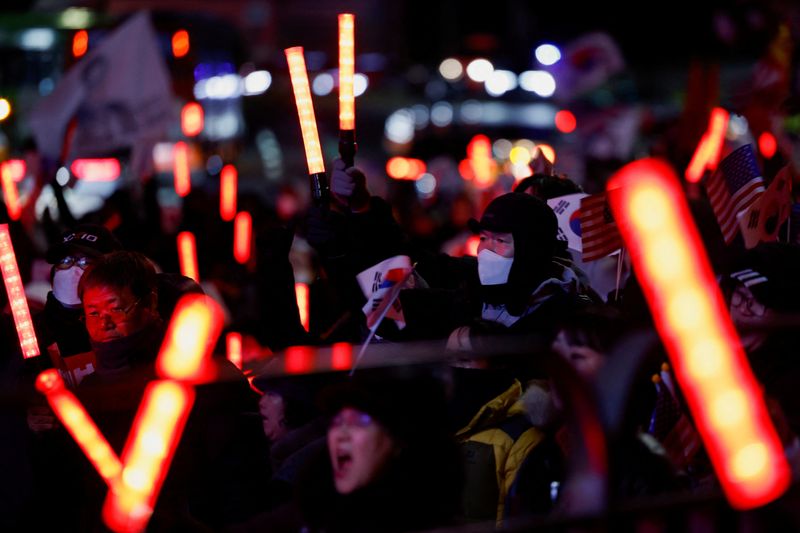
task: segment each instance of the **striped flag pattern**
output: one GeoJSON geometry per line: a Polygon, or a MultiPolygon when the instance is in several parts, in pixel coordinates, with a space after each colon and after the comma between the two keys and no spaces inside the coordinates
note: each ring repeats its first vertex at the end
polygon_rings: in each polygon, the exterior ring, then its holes
{"type": "Polygon", "coordinates": [[[730,244],[739,230],[737,215],[747,209],[754,204],[765,190],[763,178],[757,164],[752,144],[746,144],[733,151],[723,159],[716,171],[710,175],[706,181],[705,186],[712,207],[723,234],[726,244],[730,244]]]}
{"type": "Polygon", "coordinates": [[[615,222],[611,214],[607,199],[606,192],[588,196],[581,199],[580,214],[580,224],[582,244],[582,261],[587,262],[597,260],[606,256],[622,247],[622,239],[615,222]]]}

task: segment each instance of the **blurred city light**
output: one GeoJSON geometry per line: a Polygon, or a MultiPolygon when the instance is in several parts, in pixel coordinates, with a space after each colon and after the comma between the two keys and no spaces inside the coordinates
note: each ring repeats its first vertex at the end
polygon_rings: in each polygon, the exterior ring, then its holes
{"type": "Polygon", "coordinates": [[[453,119],[453,106],[448,102],[441,101],[434,104],[431,109],[431,121],[435,126],[444,127],[450,125],[453,119]]]}
{"type": "Polygon", "coordinates": [[[537,145],[539,153],[545,157],[550,164],[555,164],[556,160],[556,153],[553,147],[547,144],[541,143],[537,145]]]}
{"type": "Polygon", "coordinates": [[[325,96],[329,94],[333,91],[335,84],[334,78],[331,74],[323,72],[316,75],[312,83],[312,90],[315,95],[321,96],[325,96]]]}
{"type": "Polygon", "coordinates": [[[47,28],[31,28],[20,33],[19,40],[19,45],[22,49],[34,51],[45,51],[53,47],[56,38],[56,34],[54,30],[47,28]]]}
{"type": "Polygon", "coordinates": [[[261,94],[265,92],[270,87],[272,79],[271,74],[265,70],[260,70],[249,73],[244,79],[244,94],[249,96],[261,94]]]}
{"type": "Polygon", "coordinates": [[[399,144],[405,144],[411,142],[414,137],[415,124],[414,119],[414,114],[410,111],[406,109],[400,109],[391,114],[387,119],[385,124],[384,131],[386,138],[390,141],[399,144]]]}
{"type": "Polygon", "coordinates": [[[436,189],[437,183],[436,178],[432,174],[428,173],[423,173],[415,182],[415,187],[417,191],[421,196],[425,197],[429,197],[433,195],[436,189]]]}
{"type": "Polygon", "coordinates": [[[521,88],[529,92],[533,92],[542,97],[548,97],[552,96],[556,89],[556,82],[552,75],[545,71],[537,70],[535,71],[526,71],[520,74],[519,79],[519,84],[521,88]]]}
{"type": "Polygon", "coordinates": [[[460,61],[454,58],[448,58],[443,60],[439,66],[439,72],[442,77],[450,81],[456,81],[462,78],[464,71],[464,69],[460,61]]]}
{"type": "Polygon", "coordinates": [[[199,100],[204,99],[226,99],[239,97],[242,93],[242,78],[237,74],[225,74],[199,80],[194,87],[194,97],[199,100]]]}
{"type": "Polygon", "coordinates": [[[182,107],[181,114],[181,128],[184,135],[188,137],[193,137],[198,135],[203,131],[204,123],[204,112],[202,106],[196,102],[189,102],[182,107]]]}
{"type": "Polygon", "coordinates": [[[573,113],[568,110],[561,110],[556,113],[555,118],[555,125],[558,130],[563,133],[570,133],[575,130],[577,126],[577,122],[575,117],[573,113]]]}
{"type": "Polygon", "coordinates": [[[541,64],[546,66],[553,65],[561,59],[561,52],[555,45],[549,44],[542,44],[536,48],[535,53],[536,60],[541,64]]]}
{"type": "Polygon", "coordinates": [[[526,147],[520,146],[516,146],[509,151],[508,157],[512,164],[517,165],[527,165],[532,158],[532,154],[526,147]]]}
{"type": "Polygon", "coordinates": [[[60,26],[66,29],[80,29],[88,27],[91,23],[93,18],[91,11],[84,8],[76,8],[72,7],[65,10],[60,17],[60,26]]]}
{"type": "Polygon", "coordinates": [[[171,42],[172,46],[172,52],[175,58],[180,58],[185,56],[189,53],[190,47],[190,38],[188,32],[185,30],[178,30],[173,34],[171,42]]]}
{"type": "Polygon", "coordinates": [[[494,70],[492,63],[486,59],[481,58],[471,61],[467,66],[466,71],[469,78],[476,82],[482,83],[487,80],[494,70]]]}
{"type": "Polygon", "coordinates": [[[361,73],[356,73],[354,76],[354,85],[353,89],[355,98],[356,97],[363,95],[367,89],[369,84],[368,77],[361,73]]]}
{"type": "Polygon", "coordinates": [[[86,30],[80,30],[75,33],[73,37],[72,44],[72,53],[75,58],[78,58],[84,55],[88,50],[89,38],[88,34],[86,30]]]}
{"type": "Polygon", "coordinates": [[[493,144],[493,152],[495,157],[502,160],[508,159],[510,155],[513,145],[508,139],[501,138],[496,140],[493,144]]]}
{"type": "Polygon", "coordinates": [[[759,150],[762,156],[767,159],[771,159],[775,155],[777,148],[777,143],[775,137],[772,133],[764,131],[759,137],[758,142],[759,150]]]}
{"type": "Polygon", "coordinates": [[[76,159],[71,165],[71,172],[80,180],[92,182],[103,182],[114,181],[120,176],[121,168],[119,161],[115,158],[102,158],[100,159],[76,159]]]}
{"type": "Polygon", "coordinates": [[[517,88],[517,77],[513,72],[506,70],[494,70],[484,84],[488,94],[492,96],[501,96],[507,92],[517,88]]]}
{"type": "Polygon", "coordinates": [[[9,101],[5,98],[0,98],[0,121],[6,120],[11,113],[11,106],[9,101]]]}
{"type": "Polygon", "coordinates": [[[27,171],[27,166],[25,160],[21,159],[10,159],[0,163],[0,170],[4,175],[8,175],[13,182],[17,183],[21,181],[25,178],[27,171]]]}

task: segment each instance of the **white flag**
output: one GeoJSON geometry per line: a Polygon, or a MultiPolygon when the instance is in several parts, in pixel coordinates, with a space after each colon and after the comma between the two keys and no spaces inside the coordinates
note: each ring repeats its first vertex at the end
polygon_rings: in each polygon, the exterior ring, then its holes
{"type": "Polygon", "coordinates": [[[173,118],[170,78],[159,49],[156,35],[147,13],[143,12],[133,16],[108,36],[65,74],[52,93],[40,101],[30,115],[29,123],[42,155],[55,159],[61,155],[66,130],[71,120],[77,120],[76,127],[67,159],[105,156],[117,150],[128,148],[132,149],[132,166],[137,167],[137,161],[151,160],[152,144],[163,137],[166,127],[173,118]]]}
{"type": "Polygon", "coordinates": [[[569,249],[579,252],[582,251],[580,220],[580,211],[581,199],[589,195],[583,193],[577,193],[549,199],[547,202],[556,215],[558,222],[558,240],[566,241],[569,249]]]}

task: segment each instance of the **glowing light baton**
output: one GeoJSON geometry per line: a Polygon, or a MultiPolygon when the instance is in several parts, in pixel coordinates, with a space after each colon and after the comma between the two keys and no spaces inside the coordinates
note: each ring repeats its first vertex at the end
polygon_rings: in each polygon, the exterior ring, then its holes
{"type": "Polygon", "coordinates": [[[119,481],[111,486],[103,507],[102,516],[107,526],[117,533],[139,532],[144,530],[152,514],[156,501],[184,427],[194,401],[194,390],[191,385],[170,380],[161,380],[150,383],[146,390],[123,455],[123,468],[119,481]]]}
{"type": "Polygon", "coordinates": [[[182,142],[176,142],[173,148],[173,159],[174,187],[177,194],[181,197],[187,196],[191,190],[191,176],[189,163],[188,144],[182,142]]]}
{"type": "Polygon", "coordinates": [[[211,371],[209,360],[222,326],[222,311],[213,300],[204,295],[190,294],[179,299],[156,362],[156,371],[163,380],[155,381],[148,385],[123,453],[123,469],[118,482],[111,486],[103,507],[103,517],[107,526],[118,533],[143,531],[151,515],[194,401],[195,393],[191,383],[207,379],[211,371]]]}
{"type": "Polygon", "coordinates": [[[297,282],[295,285],[295,292],[301,323],[305,330],[309,332],[310,316],[309,312],[310,308],[309,301],[309,286],[305,283],[297,282]]]}
{"type": "Polygon", "coordinates": [[[189,277],[199,283],[200,280],[197,260],[195,235],[188,231],[183,231],[178,234],[177,239],[179,258],[180,271],[182,275],[189,277]]]}
{"type": "Polygon", "coordinates": [[[719,162],[729,119],[729,115],[724,109],[717,107],[712,110],[709,121],[709,125],[707,130],[702,137],[685,172],[686,181],[693,183],[699,182],[702,177],[705,170],[715,170],[719,162]]]}
{"type": "Polygon", "coordinates": [[[201,382],[213,377],[207,360],[221,331],[223,320],[223,314],[218,304],[210,297],[200,294],[187,294],[179,300],[165,336],[165,341],[161,348],[156,364],[156,369],[159,377],[184,381],[201,382]]]}
{"type": "Polygon", "coordinates": [[[226,358],[235,366],[241,370],[243,362],[242,345],[242,337],[241,333],[231,332],[226,335],[226,358]]]}
{"type": "Polygon", "coordinates": [[[645,159],[625,166],[609,181],[608,188],[612,211],[620,229],[672,365],[723,489],[731,505],[738,509],[748,509],[762,505],[778,497],[789,486],[791,475],[778,436],[772,424],[758,384],[751,371],[714,276],[675,173],[666,163],[653,159],[645,159]]]}
{"type": "Polygon", "coordinates": [[[352,367],[353,357],[352,345],[347,342],[340,342],[333,344],[331,355],[331,367],[335,370],[348,370],[352,367]]]}
{"type": "Polygon", "coordinates": [[[220,215],[223,221],[229,221],[233,220],[236,214],[237,204],[237,191],[238,173],[234,166],[230,164],[223,166],[220,177],[220,215]]]}
{"type": "Polygon", "coordinates": [[[241,264],[246,264],[250,258],[251,252],[252,230],[252,220],[251,215],[247,212],[241,212],[235,215],[234,224],[234,258],[241,264]]]}
{"type": "Polygon", "coordinates": [[[351,167],[354,163],[354,158],[357,148],[355,137],[354,77],[355,73],[354,34],[354,14],[338,14],[339,71],[339,153],[346,166],[351,167]]]}
{"type": "Polygon", "coordinates": [[[8,214],[10,219],[16,221],[20,219],[21,213],[21,208],[18,190],[14,178],[14,173],[11,166],[4,162],[0,167],[0,178],[2,181],[2,188],[8,214]]]}
{"type": "Polygon", "coordinates": [[[292,47],[285,50],[302,134],[310,178],[311,196],[316,205],[327,205],[329,201],[330,191],[325,171],[309,85],[302,47],[292,47]]]}
{"type": "Polygon", "coordinates": [[[0,267],[17,333],[22,354],[25,359],[38,356],[40,352],[23,286],[10,235],[8,224],[0,224],[0,267]]]}
{"type": "Polygon", "coordinates": [[[63,380],[56,369],[48,369],[39,374],[36,380],[36,389],[44,395],[55,414],[105,481],[110,486],[115,482],[122,470],[122,465],[118,457],[78,399],[66,388],[63,380]]]}

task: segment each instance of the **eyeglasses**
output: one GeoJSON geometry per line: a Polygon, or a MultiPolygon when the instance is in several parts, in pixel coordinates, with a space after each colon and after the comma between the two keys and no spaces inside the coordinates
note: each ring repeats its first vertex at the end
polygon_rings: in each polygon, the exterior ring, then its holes
{"type": "Polygon", "coordinates": [[[137,305],[142,301],[141,297],[123,309],[118,307],[101,311],[97,310],[93,310],[89,312],[84,316],[84,320],[88,323],[95,323],[103,321],[107,317],[115,324],[120,324],[126,321],[129,315],[137,305]]]}
{"type": "Polygon", "coordinates": [[[743,309],[747,311],[745,314],[751,316],[758,317],[765,316],[766,308],[763,304],[759,302],[751,295],[746,294],[739,290],[733,292],[731,299],[731,306],[739,308],[740,312],[743,309]]]}
{"type": "Polygon", "coordinates": [[[91,258],[84,256],[74,257],[76,256],[66,256],[59,261],[55,264],[55,268],[59,270],[66,270],[72,267],[73,265],[78,267],[83,270],[84,270],[94,262],[91,258]]]}

